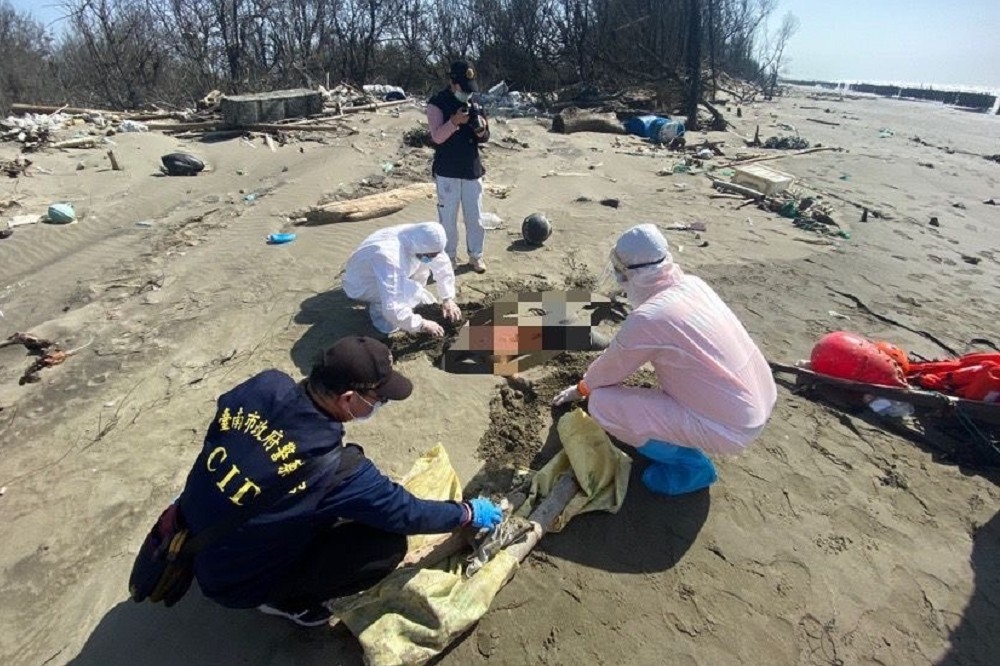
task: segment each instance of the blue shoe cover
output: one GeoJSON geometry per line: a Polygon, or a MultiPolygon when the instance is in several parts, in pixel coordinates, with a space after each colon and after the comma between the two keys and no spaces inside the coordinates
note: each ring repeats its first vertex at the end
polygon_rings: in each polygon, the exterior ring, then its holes
{"type": "Polygon", "coordinates": [[[700,450],[650,439],[642,446],[637,448],[638,452],[653,461],[642,474],[643,484],[652,492],[667,495],[679,495],[693,492],[709,487],[717,480],[717,473],[711,460],[700,450]]]}

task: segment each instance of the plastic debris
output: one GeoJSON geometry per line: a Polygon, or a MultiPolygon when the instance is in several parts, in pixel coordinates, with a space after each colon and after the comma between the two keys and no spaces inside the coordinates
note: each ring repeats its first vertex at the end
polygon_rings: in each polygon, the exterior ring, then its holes
{"type": "Polygon", "coordinates": [[[480,223],[483,228],[487,230],[495,230],[503,227],[503,221],[499,216],[494,213],[483,213],[480,218],[480,223]]]}
{"type": "Polygon", "coordinates": [[[267,238],[267,243],[272,245],[289,243],[296,239],[297,235],[293,233],[272,233],[267,238]]]}

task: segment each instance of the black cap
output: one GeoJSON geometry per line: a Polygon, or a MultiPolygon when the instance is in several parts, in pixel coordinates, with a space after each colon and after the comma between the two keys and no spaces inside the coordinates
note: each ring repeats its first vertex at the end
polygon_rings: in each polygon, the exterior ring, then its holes
{"type": "Polygon", "coordinates": [[[409,397],[413,388],[410,380],[392,369],[392,356],[388,346],[372,338],[360,336],[351,336],[339,340],[326,350],[321,359],[313,368],[310,374],[310,380],[328,391],[339,394],[349,391],[372,391],[381,398],[391,400],[403,400],[409,397]]]}
{"type": "Polygon", "coordinates": [[[449,75],[452,82],[459,84],[463,91],[469,93],[478,92],[478,87],[475,80],[476,76],[476,72],[470,63],[466,61],[455,61],[451,66],[449,75]]]}

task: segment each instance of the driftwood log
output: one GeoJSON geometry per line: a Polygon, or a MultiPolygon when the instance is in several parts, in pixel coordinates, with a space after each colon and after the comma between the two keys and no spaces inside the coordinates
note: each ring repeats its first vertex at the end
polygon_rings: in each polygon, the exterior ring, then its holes
{"type": "Polygon", "coordinates": [[[562,111],[553,119],[552,130],[557,133],[568,134],[579,132],[595,132],[613,134],[625,134],[625,128],[614,113],[605,113],[589,111],[585,111],[575,107],[571,107],[562,111]]]}
{"type": "Polygon", "coordinates": [[[294,218],[305,218],[298,224],[311,225],[319,225],[339,222],[358,221],[382,217],[399,211],[415,200],[433,197],[436,190],[434,183],[417,183],[400,188],[346,201],[340,201],[313,207],[293,215],[294,218]]]}

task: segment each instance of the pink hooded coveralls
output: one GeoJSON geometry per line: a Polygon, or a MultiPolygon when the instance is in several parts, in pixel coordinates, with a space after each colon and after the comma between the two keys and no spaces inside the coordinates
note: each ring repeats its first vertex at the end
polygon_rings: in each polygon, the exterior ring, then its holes
{"type": "Polygon", "coordinates": [[[673,261],[664,238],[660,256],[667,255],[662,263],[628,271],[627,293],[634,308],[608,347],[589,367],[583,379],[590,392],[589,413],[608,433],[630,446],[640,447],[652,439],[713,453],[739,454],[762,432],[776,401],[776,388],[768,363],[735,314],[702,279],[684,273],[673,261]],[[653,365],[660,388],[625,387],[620,383],[648,362],[653,365]]]}

